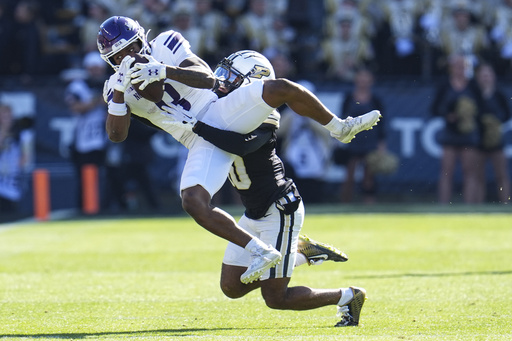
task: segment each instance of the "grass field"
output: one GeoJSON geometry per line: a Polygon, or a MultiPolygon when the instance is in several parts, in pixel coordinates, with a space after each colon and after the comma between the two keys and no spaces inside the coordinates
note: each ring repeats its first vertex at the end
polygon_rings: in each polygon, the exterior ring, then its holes
{"type": "Polygon", "coordinates": [[[302,266],[296,269],[291,284],[325,288],[355,285],[366,288],[368,295],[359,327],[336,328],[335,306],[301,312],[269,310],[257,291],[239,300],[225,298],[219,288],[219,273],[225,242],[198,227],[190,218],[110,220],[89,220],[18,224],[0,228],[0,340],[60,339],[79,340],[99,339],[206,340],[512,340],[512,214],[394,214],[308,215],[302,231],[315,239],[332,243],[345,251],[351,257],[347,263],[325,263],[319,266],[302,266]]]}

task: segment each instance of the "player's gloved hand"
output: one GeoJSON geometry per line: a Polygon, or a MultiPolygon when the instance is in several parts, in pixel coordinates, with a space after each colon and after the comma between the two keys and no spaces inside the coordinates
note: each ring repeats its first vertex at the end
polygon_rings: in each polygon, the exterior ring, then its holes
{"type": "Polygon", "coordinates": [[[124,93],[130,85],[131,79],[131,65],[135,60],[135,58],[128,55],[127,54],[122,61],[116,73],[116,82],[114,86],[114,89],[120,92],[124,93]]]}
{"type": "Polygon", "coordinates": [[[138,89],[142,90],[150,83],[159,81],[166,78],[166,66],[156,60],[153,56],[149,55],[144,56],[149,60],[148,63],[136,63],[132,68],[131,78],[132,77],[131,83],[134,84],[142,82],[138,89]]]}
{"type": "Polygon", "coordinates": [[[192,131],[197,122],[197,119],[172,108],[167,106],[161,107],[167,112],[172,114],[172,119],[161,122],[163,123],[178,128],[183,129],[187,131],[192,131]]]}

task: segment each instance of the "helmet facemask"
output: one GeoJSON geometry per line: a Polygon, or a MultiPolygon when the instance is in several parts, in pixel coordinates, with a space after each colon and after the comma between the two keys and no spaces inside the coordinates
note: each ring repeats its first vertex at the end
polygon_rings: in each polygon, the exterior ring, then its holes
{"type": "Polygon", "coordinates": [[[216,79],[216,84],[212,90],[220,97],[224,96],[238,88],[244,84],[248,84],[251,82],[251,78],[258,79],[275,79],[275,75],[271,64],[266,57],[255,51],[249,50],[245,50],[236,52],[225,58],[218,64],[214,72],[216,79]]]}
{"type": "Polygon", "coordinates": [[[223,97],[241,86],[246,78],[246,76],[232,66],[232,61],[224,58],[217,66],[214,72],[214,75],[219,82],[218,86],[214,87],[214,91],[219,97],[223,97]]]}

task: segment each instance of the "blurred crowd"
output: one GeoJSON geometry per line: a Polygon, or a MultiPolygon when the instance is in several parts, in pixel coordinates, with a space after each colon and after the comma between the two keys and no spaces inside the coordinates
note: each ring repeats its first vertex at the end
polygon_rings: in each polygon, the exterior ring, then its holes
{"type": "Polygon", "coordinates": [[[26,0],[0,0],[0,38],[5,50],[17,53],[3,53],[0,57],[0,75],[20,75],[28,82],[33,75],[58,74],[64,70],[80,67],[84,56],[89,52],[96,51],[96,35],[100,24],[111,15],[125,15],[136,19],[147,29],[149,40],[164,30],[173,29],[180,31],[191,43],[195,52],[213,66],[224,56],[238,49],[256,49],[277,63],[288,60],[287,74],[296,78],[352,81],[357,67],[366,66],[378,75],[408,75],[430,77],[441,73],[446,69],[448,55],[463,54],[473,63],[485,60],[504,74],[509,70],[512,56],[512,0],[262,0],[26,0]]]}
{"type": "MultiPolygon", "coordinates": [[[[168,28],[178,31],[191,43],[192,50],[213,67],[224,57],[237,50],[252,49],[262,52],[272,62],[277,76],[296,80],[314,93],[316,83],[344,84],[346,90],[339,111],[342,117],[357,116],[374,109],[384,112],[384,119],[374,130],[367,132],[345,148],[333,147],[332,140],[323,127],[290,112],[290,108],[282,108],[279,151],[286,163],[288,175],[295,179],[306,202],[316,203],[330,201],[375,203],[378,191],[377,174],[393,174],[398,166],[397,156],[387,150],[385,112],[382,99],[372,90],[376,79],[385,77],[440,81],[430,112],[432,117],[441,117],[445,124],[439,140],[442,150],[438,188],[438,202],[447,203],[452,201],[456,164],[460,161],[463,172],[462,200],[467,203],[484,203],[487,195],[485,164],[489,161],[495,170],[497,202],[510,203],[510,178],[500,126],[512,117],[505,95],[497,87],[497,78],[512,80],[512,0],[0,0],[0,37],[4,53],[0,54],[0,77],[15,80],[12,84],[29,86],[42,75],[57,78],[66,86],[64,97],[74,128],[69,140],[59,147],[60,154],[72,162],[78,180],[84,164],[96,164],[106,179],[105,207],[122,210],[138,207],[135,191],[141,192],[148,207],[159,210],[161,202],[148,171],[153,156],[149,141],[155,132],[135,123],[126,143],[117,146],[107,141],[104,130],[105,104],[101,95],[103,82],[112,71],[100,57],[95,43],[100,23],[114,15],[124,15],[136,19],[146,30],[149,40],[168,28]],[[333,162],[345,170],[341,187],[335,195],[323,190],[326,186],[325,172],[333,162]]],[[[22,194],[17,180],[27,156],[19,123],[13,124],[9,105],[0,104],[0,209],[9,211],[22,194]]],[[[81,205],[81,187],[77,181],[77,208],[81,205]]]]}

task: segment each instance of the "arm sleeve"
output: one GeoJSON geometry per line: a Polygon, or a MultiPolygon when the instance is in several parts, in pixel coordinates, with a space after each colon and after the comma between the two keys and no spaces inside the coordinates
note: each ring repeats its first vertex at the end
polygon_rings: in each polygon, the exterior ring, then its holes
{"type": "Polygon", "coordinates": [[[270,129],[259,128],[247,134],[242,134],[231,131],[228,131],[216,128],[199,121],[194,128],[194,132],[199,136],[203,138],[207,141],[227,152],[240,156],[243,156],[256,150],[263,146],[272,136],[274,132],[270,129]]]}

